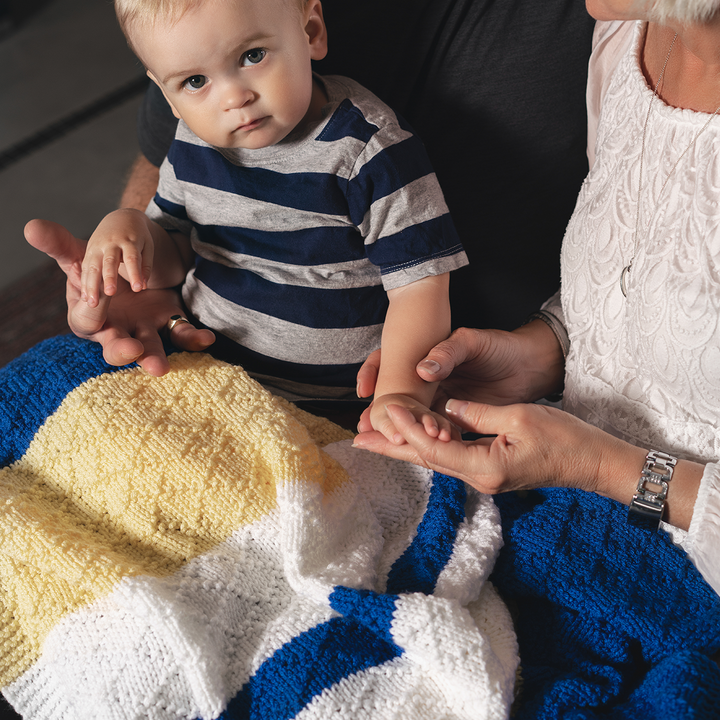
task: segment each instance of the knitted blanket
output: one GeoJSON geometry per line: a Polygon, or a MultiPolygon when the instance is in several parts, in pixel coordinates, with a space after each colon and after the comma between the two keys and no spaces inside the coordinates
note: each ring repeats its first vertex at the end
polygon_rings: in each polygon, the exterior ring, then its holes
{"type": "Polygon", "coordinates": [[[525,494],[500,495],[494,499],[501,512],[505,543],[490,578],[512,610],[520,648],[522,685],[516,713],[517,720],[583,719],[630,720],[720,719],[720,668],[710,657],[720,649],[720,599],[679,548],[673,545],[667,534],[633,527],[627,523],[627,507],[602,497],[576,490],[549,489],[525,494]]]}
{"type": "Polygon", "coordinates": [[[42,344],[0,371],[0,450],[4,466],[0,473],[0,667],[2,691],[26,718],[477,718],[509,716],[520,646],[521,664],[512,714],[519,719],[653,719],[720,718],[720,670],[710,657],[720,649],[720,600],[668,536],[628,526],[624,506],[592,494],[560,489],[498,496],[494,503],[453,479],[352,449],[344,431],[264,392],[241,371],[202,355],[174,354],[170,375],[152,379],[136,367],[117,369],[104,364],[98,346],[65,336],[42,344]]]}
{"type": "Polygon", "coordinates": [[[0,452],[0,687],[23,718],[204,718],[413,718],[505,718],[513,699],[518,657],[511,617],[488,578],[503,540],[495,503],[452,478],[353,449],[348,433],[267,393],[241,370],[201,354],[172,354],[170,374],[153,379],[136,366],[117,369],[105,365],[98,346],[69,336],[46,341],[0,371],[0,452]]]}

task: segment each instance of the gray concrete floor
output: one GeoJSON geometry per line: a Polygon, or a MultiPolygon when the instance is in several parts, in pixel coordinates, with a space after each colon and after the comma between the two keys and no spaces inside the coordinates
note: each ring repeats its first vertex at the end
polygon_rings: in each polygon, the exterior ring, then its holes
{"type": "Polygon", "coordinates": [[[0,106],[0,162],[5,154],[6,164],[0,168],[0,249],[0,291],[39,267],[47,258],[24,242],[23,227],[28,220],[38,217],[61,222],[79,237],[88,237],[101,218],[117,204],[129,168],[138,151],[135,129],[135,116],[141,95],[138,91],[103,113],[91,113],[65,134],[48,143],[32,142],[21,157],[12,158],[12,152],[28,140],[39,139],[39,134],[144,76],[143,69],[126,45],[116,23],[111,2],[107,0],[51,0],[0,41],[0,67],[5,68],[0,106]]]}

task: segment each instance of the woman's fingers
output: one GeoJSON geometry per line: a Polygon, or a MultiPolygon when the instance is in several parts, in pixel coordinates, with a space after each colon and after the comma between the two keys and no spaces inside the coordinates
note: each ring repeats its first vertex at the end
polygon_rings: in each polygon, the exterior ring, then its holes
{"type": "Polygon", "coordinates": [[[481,331],[465,328],[459,328],[446,340],[441,342],[432,349],[428,354],[416,367],[418,373],[425,381],[434,382],[446,379],[456,367],[477,356],[480,350],[479,335],[481,331]]]}

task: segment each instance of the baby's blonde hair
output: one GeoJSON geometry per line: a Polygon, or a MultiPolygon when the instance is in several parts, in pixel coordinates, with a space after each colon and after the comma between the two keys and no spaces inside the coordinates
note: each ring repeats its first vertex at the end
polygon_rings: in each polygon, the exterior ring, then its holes
{"type": "MultiPolygon", "coordinates": [[[[116,16],[120,26],[130,46],[134,50],[131,35],[132,28],[151,28],[158,19],[169,22],[172,24],[178,21],[185,13],[202,5],[207,0],[114,0],[116,16]]],[[[303,9],[308,0],[288,0],[288,4],[303,9]]]]}
{"type": "Polygon", "coordinates": [[[127,37],[130,26],[150,26],[159,18],[166,19],[172,22],[176,21],[186,12],[200,5],[205,0],[115,0],[115,12],[121,28],[127,37]]]}

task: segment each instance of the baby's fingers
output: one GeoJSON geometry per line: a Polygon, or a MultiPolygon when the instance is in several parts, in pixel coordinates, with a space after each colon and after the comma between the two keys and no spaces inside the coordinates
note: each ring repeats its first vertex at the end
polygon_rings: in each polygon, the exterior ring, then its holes
{"type": "Polygon", "coordinates": [[[117,288],[117,282],[118,272],[121,260],[120,252],[116,247],[108,250],[104,253],[102,265],[102,274],[104,289],[105,293],[109,296],[115,295],[117,288]]]}
{"type": "Polygon", "coordinates": [[[88,248],[82,263],[80,283],[81,300],[87,303],[90,307],[94,308],[98,306],[99,302],[103,277],[103,271],[104,257],[102,253],[93,252],[88,248]]]}
{"type": "Polygon", "coordinates": [[[427,435],[444,442],[460,438],[460,434],[448,419],[434,413],[423,412],[421,416],[417,418],[422,425],[427,435]]]}
{"type": "Polygon", "coordinates": [[[135,245],[125,248],[124,247],[122,260],[125,270],[125,275],[133,291],[137,292],[147,289],[149,278],[152,270],[153,260],[153,248],[151,243],[146,243],[141,253],[135,245]]]}
{"type": "Polygon", "coordinates": [[[450,442],[450,440],[460,440],[460,433],[456,427],[445,417],[437,413],[425,411],[419,413],[415,412],[415,418],[422,426],[428,436],[444,442],[450,442]]]}

